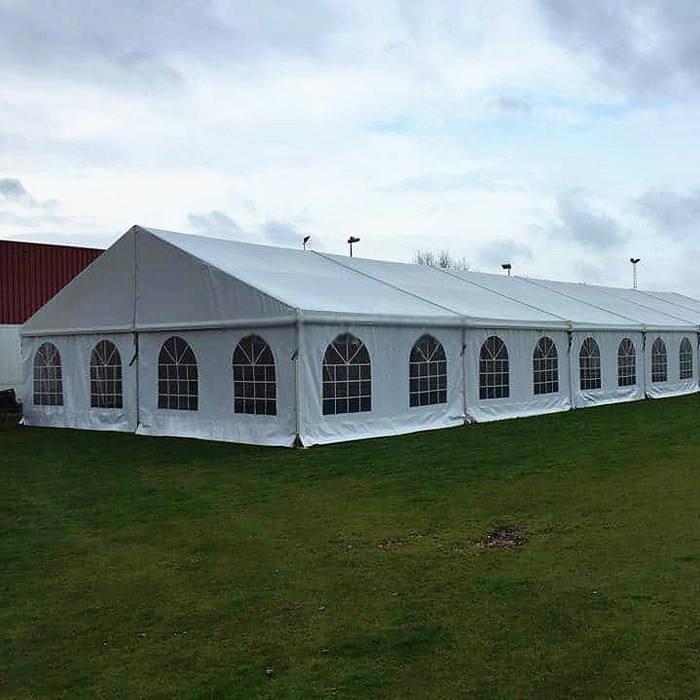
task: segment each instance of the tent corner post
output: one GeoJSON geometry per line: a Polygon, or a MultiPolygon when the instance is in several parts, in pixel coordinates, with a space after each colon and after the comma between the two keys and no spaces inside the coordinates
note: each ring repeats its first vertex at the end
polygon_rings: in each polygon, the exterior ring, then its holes
{"type": "Polygon", "coordinates": [[[139,345],[139,335],[137,330],[137,326],[140,288],[139,283],[139,246],[138,227],[132,227],[134,239],[133,258],[133,286],[132,290],[133,300],[131,325],[134,338],[135,383],[135,408],[136,412],[134,433],[138,431],[140,424],[140,368],[139,345]]]}
{"type": "Polygon", "coordinates": [[[462,325],[461,333],[462,341],[462,349],[461,354],[462,358],[461,365],[462,380],[463,416],[464,424],[470,423],[467,412],[467,356],[466,333],[466,326],[462,325]]]}
{"type": "Polygon", "coordinates": [[[303,322],[299,313],[297,313],[296,324],[295,322],[297,346],[293,357],[295,362],[295,433],[294,448],[303,447],[303,441],[301,437],[303,430],[303,378],[302,373],[303,339],[303,322]]]}
{"type": "Polygon", "coordinates": [[[134,433],[138,432],[138,429],[140,425],[140,372],[139,341],[139,336],[138,332],[134,330],[133,334],[134,350],[134,356],[132,362],[135,366],[134,374],[135,402],[135,420],[134,433]]]}
{"type": "Polygon", "coordinates": [[[572,351],[573,345],[573,328],[567,331],[568,380],[569,392],[570,410],[574,410],[577,408],[575,400],[574,386],[573,377],[575,369],[574,366],[574,360],[572,351]]]}
{"type": "Polygon", "coordinates": [[[648,391],[647,366],[646,350],[647,344],[647,329],[644,325],[641,332],[642,340],[641,365],[642,383],[642,399],[648,399],[649,397],[648,391]]]}

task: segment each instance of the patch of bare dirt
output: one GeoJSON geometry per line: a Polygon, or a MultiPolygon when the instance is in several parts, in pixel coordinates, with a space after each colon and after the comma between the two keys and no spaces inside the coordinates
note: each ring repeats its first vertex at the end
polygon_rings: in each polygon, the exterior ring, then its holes
{"type": "Polygon", "coordinates": [[[489,533],[481,540],[476,543],[476,547],[480,549],[505,549],[521,547],[525,545],[527,541],[524,534],[524,528],[521,526],[509,527],[511,526],[499,526],[489,533]]]}

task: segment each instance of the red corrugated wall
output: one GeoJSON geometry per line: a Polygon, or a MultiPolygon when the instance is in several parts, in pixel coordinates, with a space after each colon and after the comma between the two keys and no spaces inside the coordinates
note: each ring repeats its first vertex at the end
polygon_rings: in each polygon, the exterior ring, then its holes
{"type": "Polygon", "coordinates": [[[0,324],[20,324],[25,322],[33,313],[50,299],[88,265],[104,251],[98,249],[0,240],[0,324]]]}

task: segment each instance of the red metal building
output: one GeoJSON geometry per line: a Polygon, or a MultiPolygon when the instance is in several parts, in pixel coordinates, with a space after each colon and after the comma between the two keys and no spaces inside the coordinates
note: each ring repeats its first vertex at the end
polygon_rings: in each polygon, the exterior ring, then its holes
{"type": "Polygon", "coordinates": [[[80,272],[104,251],[100,249],[0,240],[0,324],[22,324],[37,310],[74,278],[80,272]]]}

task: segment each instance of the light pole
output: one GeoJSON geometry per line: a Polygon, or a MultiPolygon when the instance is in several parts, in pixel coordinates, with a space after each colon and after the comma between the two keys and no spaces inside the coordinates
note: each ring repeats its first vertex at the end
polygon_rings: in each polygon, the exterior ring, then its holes
{"type": "Polygon", "coordinates": [[[503,270],[507,271],[507,276],[510,277],[511,275],[512,264],[510,263],[505,263],[501,265],[501,266],[503,270]]]}
{"type": "Polygon", "coordinates": [[[637,289],[638,285],[638,281],[637,264],[640,262],[641,258],[637,258],[631,257],[629,262],[632,263],[633,269],[633,289],[637,289]]]}
{"type": "Polygon", "coordinates": [[[312,236],[308,235],[303,238],[303,249],[305,252],[307,244],[311,237],[312,236]]]}
{"type": "Polygon", "coordinates": [[[347,241],[349,245],[350,257],[353,257],[353,244],[359,242],[361,238],[353,236],[350,236],[347,241]]]}

